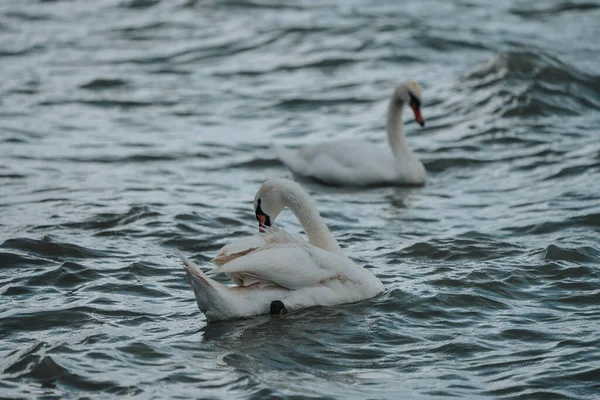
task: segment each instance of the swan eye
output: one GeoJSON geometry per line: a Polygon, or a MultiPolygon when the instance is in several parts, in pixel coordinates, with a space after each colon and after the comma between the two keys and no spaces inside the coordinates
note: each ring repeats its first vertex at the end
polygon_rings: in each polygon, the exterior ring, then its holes
{"type": "Polygon", "coordinates": [[[259,214],[260,215],[266,215],[263,211],[261,207],[261,200],[260,198],[257,200],[257,204],[255,209],[255,213],[258,219],[259,214]]]}
{"type": "Polygon", "coordinates": [[[411,107],[413,105],[420,108],[421,102],[417,96],[416,96],[411,92],[409,92],[410,102],[411,107]]]}

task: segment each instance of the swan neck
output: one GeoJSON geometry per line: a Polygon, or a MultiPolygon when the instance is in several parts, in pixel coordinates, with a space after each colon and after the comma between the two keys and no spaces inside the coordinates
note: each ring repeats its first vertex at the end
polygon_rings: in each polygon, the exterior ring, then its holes
{"type": "Polygon", "coordinates": [[[286,205],[295,215],[302,226],[307,236],[310,243],[315,246],[334,253],[343,255],[343,252],[337,241],[326,225],[310,198],[304,193],[289,192],[284,198],[286,205]]]}
{"type": "Polygon", "coordinates": [[[410,153],[410,149],[407,144],[405,136],[403,132],[403,116],[404,102],[393,96],[390,101],[388,109],[387,122],[387,126],[386,126],[389,144],[396,158],[410,153]]]}

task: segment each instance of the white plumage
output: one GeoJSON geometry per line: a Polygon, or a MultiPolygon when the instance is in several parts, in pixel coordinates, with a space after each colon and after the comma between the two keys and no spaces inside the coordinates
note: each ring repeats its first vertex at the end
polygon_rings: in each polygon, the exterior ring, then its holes
{"type": "Polygon", "coordinates": [[[271,147],[276,156],[296,174],[312,178],[328,184],[339,186],[363,186],[387,184],[392,185],[420,185],[424,183],[425,168],[407,144],[402,125],[402,113],[404,104],[410,105],[418,122],[424,126],[424,121],[420,112],[420,86],[409,79],[395,89],[389,103],[386,127],[389,145],[389,149],[366,141],[354,140],[325,142],[296,149],[290,149],[274,143],[271,147]]]}
{"type": "Polygon", "coordinates": [[[284,207],[289,207],[300,221],[310,241],[306,242],[280,229],[267,228],[265,232],[230,243],[221,250],[213,262],[220,266],[211,273],[226,273],[236,286],[226,286],[212,279],[191,261],[181,256],[199,307],[208,320],[218,320],[269,313],[271,302],[280,300],[289,311],[317,305],[328,306],[359,301],[373,297],[383,290],[383,285],[375,276],[346,257],[314,207],[308,195],[297,183],[283,179],[274,179],[264,183],[256,195],[255,208],[274,220],[284,207]]]}

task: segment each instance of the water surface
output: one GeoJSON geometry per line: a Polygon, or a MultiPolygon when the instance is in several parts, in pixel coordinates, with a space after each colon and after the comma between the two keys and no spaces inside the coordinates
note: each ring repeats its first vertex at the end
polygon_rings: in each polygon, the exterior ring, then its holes
{"type": "MultiPolygon", "coordinates": [[[[2,398],[110,398],[119,395],[142,398],[524,398],[594,398],[600,391],[600,78],[598,71],[600,5],[592,1],[440,1],[309,0],[293,2],[261,0],[202,1],[116,0],[82,1],[0,0],[0,390],[2,398]],[[427,167],[427,184],[421,188],[339,189],[303,182],[346,252],[385,282],[383,295],[359,304],[303,310],[278,321],[263,317],[206,325],[174,251],[178,249],[205,266],[223,244],[256,230],[251,200],[260,183],[274,176],[292,177],[267,148],[272,139],[292,146],[351,137],[384,143],[386,101],[394,86],[409,77],[422,83],[426,129],[409,120],[405,126],[409,143],[427,167]]],[[[301,231],[293,216],[285,212],[277,221],[289,231],[301,231]]]]}

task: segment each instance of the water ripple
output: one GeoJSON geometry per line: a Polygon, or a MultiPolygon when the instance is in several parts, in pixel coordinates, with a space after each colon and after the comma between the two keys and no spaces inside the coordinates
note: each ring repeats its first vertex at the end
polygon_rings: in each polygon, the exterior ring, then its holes
{"type": "MultiPolygon", "coordinates": [[[[380,2],[317,0],[283,2],[272,0],[105,0],[90,2],[24,0],[0,4],[1,44],[0,125],[0,271],[0,386],[3,397],[51,398],[129,396],[171,398],[316,398],[594,398],[599,390],[599,350],[600,211],[598,185],[600,174],[600,77],[597,70],[599,6],[593,2],[567,0],[536,4],[513,0],[506,3],[460,2],[380,2]],[[269,142],[280,139],[295,147],[325,140],[364,139],[385,145],[385,114],[392,87],[408,77],[421,83],[426,128],[418,128],[409,109],[404,113],[407,141],[428,170],[426,186],[415,188],[334,189],[303,181],[344,250],[385,282],[386,292],[369,301],[329,308],[313,307],[274,320],[267,316],[208,324],[198,310],[174,250],[183,251],[204,267],[223,244],[256,231],[252,199],[259,184],[271,176],[292,176],[269,151],[269,142]]],[[[292,215],[283,211],[277,222],[294,233],[301,230],[292,215]]]]}

